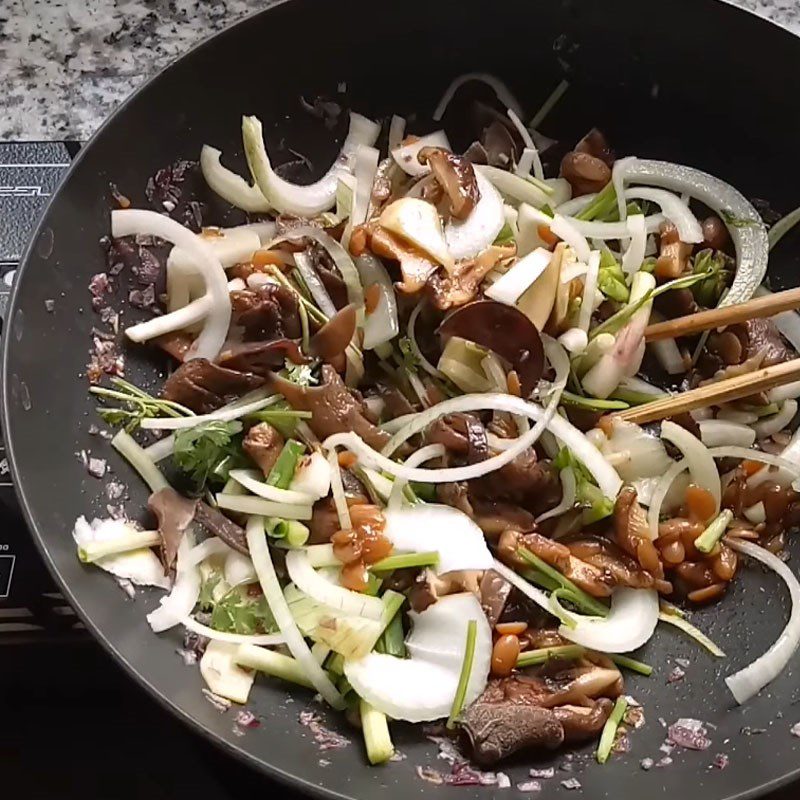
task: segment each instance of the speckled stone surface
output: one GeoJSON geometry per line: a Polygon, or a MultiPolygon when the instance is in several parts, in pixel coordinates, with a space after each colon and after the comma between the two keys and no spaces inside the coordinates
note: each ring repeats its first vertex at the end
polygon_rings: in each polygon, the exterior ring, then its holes
{"type": "MultiPolygon", "coordinates": [[[[0,140],[88,139],[104,118],[131,92],[146,79],[205,37],[270,4],[270,0],[0,0],[0,140]]],[[[735,0],[735,3],[771,19],[800,34],[800,0],[735,0]]]]}

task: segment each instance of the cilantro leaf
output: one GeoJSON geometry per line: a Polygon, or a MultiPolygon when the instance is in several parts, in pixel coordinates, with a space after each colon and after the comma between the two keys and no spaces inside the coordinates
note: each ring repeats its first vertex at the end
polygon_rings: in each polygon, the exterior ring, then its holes
{"type": "Polygon", "coordinates": [[[573,471],[576,481],[576,500],[583,508],[582,522],[587,525],[607,517],[613,513],[614,507],[614,501],[604,495],[594,481],[593,477],[581,461],[576,458],[568,448],[562,448],[553,463],[559,470],[568,468],[573,471]]]}
{"type": "Polygon", "coordinates": [[[397,341],[401,356],[402,364],[408,371],[416,372],[419,364],[419,361],[412,348],[411,342],[408,337],[402,337],[397,341]]]}
{"type": "Polygon", "coordinates": [[[241,449],[233,437],[242,431],[242,422],[213,420],[194,427],[178,431],[175,436],[173,463],[193,482],[197,493],[201,492],[205,485],[210,479],[225,480],[228,470],[241,460],[241,449]]]}
{"type": "Polygon", "coordinates": [[[198,604],[201,610],[211,615],[210,626],[217,631],[248,635],[274,632],[277,627],[264,595],[250,596],[239,587],[233,587],[215,601],[214,592],[221,579],[215,572],[202,584],[198,604]]]}

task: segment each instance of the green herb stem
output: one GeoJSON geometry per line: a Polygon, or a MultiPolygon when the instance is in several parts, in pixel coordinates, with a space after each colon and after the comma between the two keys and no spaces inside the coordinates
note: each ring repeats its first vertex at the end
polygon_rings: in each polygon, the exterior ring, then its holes
{"type": "Polygon", "coordinates": [[[84,563],[92,563],[104,557],[128,552],[142,548],[160,545],[162,541],[160,533],[156,531],[140,531],[131,529],[129,533],[111,540],[90,542],[78,547],[79,560],[84,563]]]}
{"type": "Polygon", "coordinates": [[[299,663],[292,657],[268,649],[247,644],[239,645],[235,654],[234,659],[240,666],[260,671],[272,676],[312,689],[315,687],[308,678],[299,663]]]}
{"type": "Polygon", "coordinates": [[[407,655],[405,644],[405,638],[401,615],[397,612],[392,618],[376,644],[375,648],[377,652],[382,653],[404,659],[407,655]]]}
{"type": "Polygon", "coordinates": [[[597,752],[597,760],[601,765],[607,762],[613,748],[617,732],[627,710],[628,705],[627,700],[623,697],[618,697],[609,718],[606,722],[602,732],[597,752]]]}
{"type": "Polygon", "coordinates": [[[446,725],[447,729],[453,729],[464,707],[466,692],[472,671],[473,665],[477,632],[477,622],[473,619],[468,621],[464,658],[453,704],[446,725]]]}
{"type": "Polygon", "coordinates": [[[148,485],[153,493],[162,489],[169,488],[169,484],[154,462],[137,442],[125,430],[121,430],[111,439],[111,444],[134,468],[148,485]]]}
{"type": "Polygon", "coordinates": [[[272,538],[284,540],[290,548],[298,548],[304,546],[309,538],[310,532],[308,527],[298,520],[289,520],[281,518],[267,518],[265,521],[265,528],[268,535],[272,538]]]}
{"type": "Polygon", "coordinates": [[[620,400],[604,400],[581,396],[573,393],[567,390],[563,390],[561,398],[563,403],[585,409],[598,411],[621,410],[629,408],[629,404],[620,400]]]}
{"type": "Polygon", "coordinates": [[[359,711],[363,735],[369,762],[374,766],[389,761],[394,754],[394,748],[390,734],[386,715],[372,707],[368,702],[360,698],[359,705],[359,711]]]}
{"type": "Polygon", "coordinates": [[[383,572],[401,569],[433,566],[439,563],[439,554],[436,550],[431,552],[412,553],[389,556],[371,565],[370,570],[374,572],[383,572]]]}
{"type": "Polygon", "coordinates": [[[297,464],[300,457],[305,451],[305,446],[296,440],[291,439],[286,441],[280,454],[279,455],[266,480],[267,484],[283,489],[288,489],[294,476],[297,464]]]}
{"type": "Polygon", "coordinates": [[[618,666],[625,668],[648,677],[653,673],[653,667],[647,664],[623,655],[613,654],[609,654],[609,658],[618,666]]]}
{"type": "Polygon", "coordinates": [[[521,653],[518,657],[516,666],[519,668],[541,665],[552,659],[573,660],[581,658],[585,653],[585,648],[577,645],[561,645],[548,648],[541,648],[521,653]]]}
{"type": "Polygon", "coordinates": [[[719,514],[694,541],[695,547],[701,552],[707,554],[712,552],[727,529],[733,518],[732,510],[724,509],[719,514]]]}

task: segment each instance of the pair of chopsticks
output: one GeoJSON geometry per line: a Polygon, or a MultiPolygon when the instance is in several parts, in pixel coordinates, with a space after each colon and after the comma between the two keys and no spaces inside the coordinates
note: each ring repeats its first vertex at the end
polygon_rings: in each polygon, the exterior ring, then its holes
{"type": "MultiPolygon", "coordinates": [[[[759,369],[751,373],[738,376],[625,410],[613,415],[617,418],[640,424],[655,421],[701,408],[733,401],[800,380],[800,357],[780,364],[759,369]]],[[[745,321],[749,319],[771,317],[782,312],[797,309],[800,305],[800,287],[751,300],[745,303],[704,311],[691,315],[653,324],[645,329],[645,340],[649,342],[688,335],[745,321]]]]}

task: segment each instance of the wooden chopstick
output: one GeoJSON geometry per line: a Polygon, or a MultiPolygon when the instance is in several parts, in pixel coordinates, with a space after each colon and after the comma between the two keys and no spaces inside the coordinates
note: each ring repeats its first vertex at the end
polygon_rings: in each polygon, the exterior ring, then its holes
{"type": "Polygon", "coordinates": [[[679,394],[640,405],[614,414],[616,418],[640,424],[660,420],[682,413],[739,399],[789,383],[800,380],[800,357],[772,366],[759,369],[751,373],[723,380],[679,394]]]}
{"type": "Polygon", "coordinates": [[[655,341],[693,334],[706,330],[721,327],[755,318],[770,317],[782,312],[800,308],[800,287],[761,297],[755,298],[740,304],[703,311],[690,315],[649,325],[645,331],[645,341],[655,341]]]}

